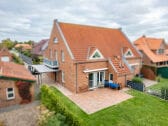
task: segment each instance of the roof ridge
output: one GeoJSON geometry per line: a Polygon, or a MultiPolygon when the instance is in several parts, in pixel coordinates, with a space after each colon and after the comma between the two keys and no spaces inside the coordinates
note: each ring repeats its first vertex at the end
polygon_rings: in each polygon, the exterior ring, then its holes
{"type": "Polygon", "coordinates": [[[59,22],[59,24],[62,24],[71,25],[84,27],[97,28],[103,29],[116,30],[121,30],[121,27],[117,28],[107,27],[94,25],[89,24],[85,24],[71,23],[63,22],[59,22]]]}

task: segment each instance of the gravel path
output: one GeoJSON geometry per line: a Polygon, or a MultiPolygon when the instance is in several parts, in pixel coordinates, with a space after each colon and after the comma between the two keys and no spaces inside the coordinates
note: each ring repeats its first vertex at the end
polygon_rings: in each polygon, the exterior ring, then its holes
{"type": "Polygon", "coordinates": [[[38,104],[39,106],[39,102],[33,102],[33,103],[25,105],[20,108],[19,108],[9,111],[1,113],[0,114],[0,121],[3,121],[5,124],[5,126],[36,126],[37,122],[37,119],[40,113],[38,109],[37,108],[38,104]]]}

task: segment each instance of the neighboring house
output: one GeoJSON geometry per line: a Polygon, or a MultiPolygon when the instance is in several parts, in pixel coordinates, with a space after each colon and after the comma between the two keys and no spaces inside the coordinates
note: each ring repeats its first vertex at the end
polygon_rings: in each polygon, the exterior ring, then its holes
{"type": "Polygon", "coordinates": [[[13,61],[12,60],[12,55],[8,50],[7,48],[3,48],[1,49],[0,50],[0,61],[7,62],[13,61]]]}
{"type": "Polygon", "coordinates": [[[62,23],[55,20],[53,26],[49,42],[48,47],[45,52],[44,57],[45,55],[44,64],[51,68],[60,70],[55,73],[50,73],[49,76],[54,80],[66,87],[70,90],[74,92],[83,92],[98,87],[102,84],[104,84],[104,80],[114,81],[112,82],[119,83],[123,88],[125,85],[127,80],[131,80],[135,74],[139,74],[141,66],[141,56],[121,30],[122,29],[115,29],[107,28],[92,26],[72,24],[66,23],[62,23]]]}
{"type": "Polygon", "coordinates": [[[167,78],[168,76],[168,70],[166,70],[168,66],[168,62],[167,49],[167,45],[165,41],[164,40],[164,39],[153,38],[144,36],[143,36],[139,38],[134,42],[134,44],[141,53],[143,57],[143,65],[145,66],[149,66],[147,67],[152,69],[155,75],[162,74],[160,75],[165,76],[165,74],[167,74],[167,78]],[[167,71],[166,73],[158,72],[161,70],[161,72],[164,68],[164,71],[167,71]]]}
{"type": "Polygon", "coordinates": [[[8,106],[22,103],[26,103],[31,102],[34,98],[34,87],[33,83],[35,82],[35,77],[31,75],[29,71],[22,65],[19,65],[12,62],[0,62],[0,108],[8,106]]]}
{"type": "Polygon", "coordinates": [[[34,55],[41,56],[43,55],[43,53],[48,46],[48,43],[49,39],[44,39],[39,42],[34,44],[32,51],[33,56],[34,55]]]}
{"type": "Polygon", "coordinates": [[[21,51],[30,50],[32,49],[32,47],[30,44],[26,44],[22,43],[24,44],[17,44],[16,43],[15,48],[21,48],[23,50],[21,51]]]}

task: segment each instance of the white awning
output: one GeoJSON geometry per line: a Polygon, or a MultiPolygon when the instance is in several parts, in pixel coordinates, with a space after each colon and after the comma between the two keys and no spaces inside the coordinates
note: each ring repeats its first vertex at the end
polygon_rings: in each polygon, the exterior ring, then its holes
{"type": "Polygon", "coordinates": [[[109,69],[107,68],[101,68],[97,69],[87,69],[83,71],[85,73],[90,72],[103,71],[109,69]]]}
{"type": "Polygon", "coordinates": [[[30,66],[38,72],[41,73],[56,72],[60,70],[56,69],[53,69],[48,67],[44,65],[32,65],[30,66]]]}

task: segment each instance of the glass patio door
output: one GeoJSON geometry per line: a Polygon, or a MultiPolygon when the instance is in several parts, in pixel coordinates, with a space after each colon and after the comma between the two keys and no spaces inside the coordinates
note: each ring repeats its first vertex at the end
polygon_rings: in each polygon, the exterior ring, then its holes
{"type": "Polygon", "coordinates": [[[89,88],[93,88],[97,86],[97,73],[95,72],[93,73],[89,73],[89,88]]]}
{"type": "Polygon", "coordinates": [[[89,88],[95,88],[99,86],[101,84],[103,84],[105,76],[105,75],[104,71],[99,71],[101,72],[97,72],[89,73],[89,88]]]}

